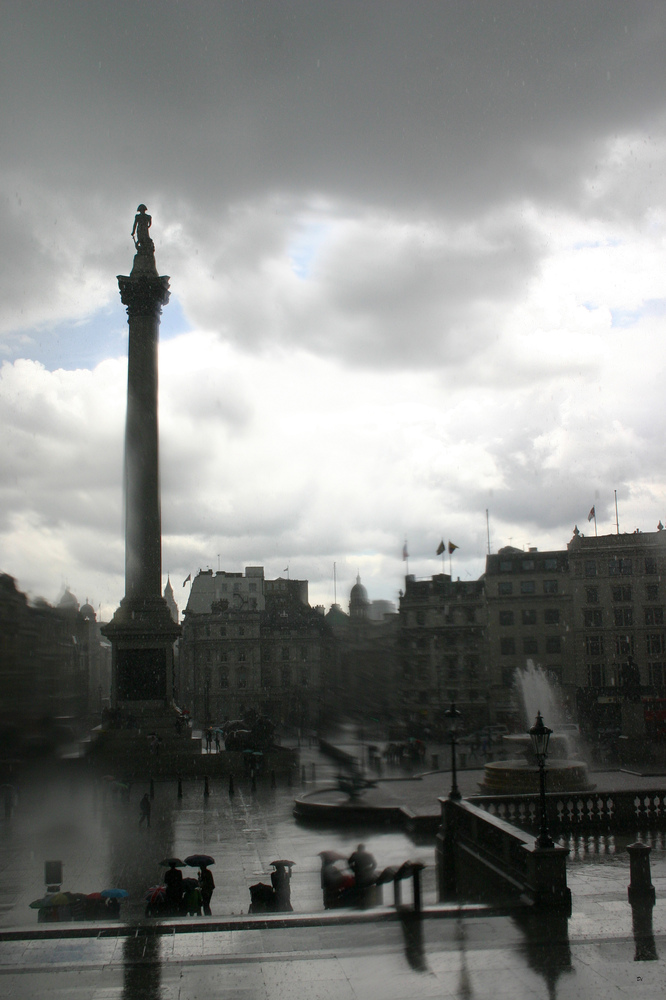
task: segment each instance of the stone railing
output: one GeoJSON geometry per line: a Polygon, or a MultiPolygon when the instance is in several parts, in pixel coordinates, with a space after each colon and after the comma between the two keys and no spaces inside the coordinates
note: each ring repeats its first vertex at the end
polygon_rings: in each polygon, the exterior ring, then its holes
{"type": "Polygon", "coordinates": [[[501,903],[526,902],[570,910],[571,898],[566,879],[566,860],[569,850],[563,847],[537,848],[533,837],[508,822],[465,800],[441,799],[442,824],[437,837],[436,856],[439,897],[441,901],[452,899],[501,903]]]}
{"type": "MultiPolygon", "coordinates": [[[[551,835],[556,837],[574,832],[633,832],[645,828],[666,827],[666,790],[650,790],[637,792],[628,791],[567,793],[550,793],[546,795],[548,822],[551,835]]],[[[492,815],[523,830],[538,833],[540,821],[539,795],[522,794],[497,796],[472,796],[468,801],[492,815]]]]}

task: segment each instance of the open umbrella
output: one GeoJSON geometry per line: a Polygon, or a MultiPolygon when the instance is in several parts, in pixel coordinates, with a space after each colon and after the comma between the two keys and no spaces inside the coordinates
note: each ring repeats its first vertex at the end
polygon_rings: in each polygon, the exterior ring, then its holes
{"type": "Polygon", "coordinates": [[[179,859],[180,858],[166,858],[159,862],[160,865],[164,867],[169,867],[173,866],[178,867],[185,867],[186,863],[179,859]]]}
{"type": "Polygon", "coordinates": [[[346,857],[338,852],[331,850],[318,852],[324,864],[329,864],[341,860],[347,860],[346,857]]]}
{"type": "Polygon", "coordinates": [[[198,879],[191,877],[185,877],[182,881],[182,886],[184,890],[198,887],[199,884],[198,879]]]}
{"type": "Polygon", "coordinates": [[[90,901],[98,901],[102,900],[103,896],[100,892],[95,892],[88,894],[86,898],[90,901]]]}
{"type": "Polygon", "coordinates": [[[166,897],[166,887],[162,885],[157,885],[149,888],[145,895],[145,900],[149,903],[163,902],[166,897]]]}
{"type": "Polygon", "coordinates": [[[110,889],[106,889],[101,892],[101,897],[107,899],[125,899],[129,897],[128,891],[120,888],[112,888],[110,889]]]}
{"type": "Polygon", "coordinates": [[[48,905],[54,894],[48,894],[45,896],[40,898],[33,901],[28,906],[33,909],[39,909],[48,905]]]}
{"type": "Polygon", "coordinates": [[[270,862],[270,865],[275,867],[280,866],[291,867],[295,866],[295,862],[288,860],[278,860],[270,862]]]}
{"type": "MultiPolygon", "coordinates": [[[[65,905],[70,905],[71,901],[67,892],[58,892],[54,894],[45,896],[41,902],[41,907],[49,907],[65,905]]],[[[30,907],[37,908],[39,907],[30,904],[30,907]]],[[[41,901],[35,901],[37,904],[41,901]]]]}
{"type": "Polygon", "coordinates": [[[211,856],[203,854],[193,854],[185,858],[185,865],[192,867],[207,867],[215,863],[215,860],[211,856]]]}

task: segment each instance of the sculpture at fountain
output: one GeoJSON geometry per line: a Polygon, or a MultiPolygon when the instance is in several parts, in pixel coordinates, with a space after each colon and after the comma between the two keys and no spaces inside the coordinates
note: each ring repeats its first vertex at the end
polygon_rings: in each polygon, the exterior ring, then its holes
{"type": "Polygon", "coordinates": [[[556,689],[548,679],[544,671],[528,659],[527,667],[516,671],[514,683],[517,701],[523,712],[524,732],[503,737],[502,742],[503,748],[516,755],[511,759],[491,762],[485,765],[483,782],[478,786],[483,794],[501,794],[534,793],[539,791],[539,775],[528,731],[539,710],[554,732],[550,742],[550,751],[546,767],[549,792],[593,791],[595,785],[590,783],[586,762],[571,757],[571,735],[557,730],[566,724],[566,717],[556,689]]]}

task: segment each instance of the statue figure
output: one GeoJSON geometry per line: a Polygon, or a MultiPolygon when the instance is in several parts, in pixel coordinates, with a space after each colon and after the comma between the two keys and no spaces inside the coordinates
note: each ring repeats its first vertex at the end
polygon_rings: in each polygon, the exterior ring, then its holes
{"type": "Polygon", "coordinates": [[[149,235],[149,229],[152,223],[152,217],[147,212],[147,207],[143,204],[139,204],[137,210],[131,235],[134,240],[135,246],[138,253],[149,254],[154,254],[154,244],[149,235]]]}

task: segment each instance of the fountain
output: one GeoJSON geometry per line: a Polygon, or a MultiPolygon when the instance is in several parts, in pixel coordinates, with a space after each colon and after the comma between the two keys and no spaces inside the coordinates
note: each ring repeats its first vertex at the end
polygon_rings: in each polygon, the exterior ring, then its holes
{"type": "Polygon", "coordinates": [[[558,728],[566,726],[566,719],[555,688],[549,681],[543,669],[528,660],[526,669],[516,671],[514,683],[517,695],[523,709],[524,732],[502,737],[503,746],[516,753],[515,759],[490,762],[484,767],[484,781],[478,785],[483,794],[498,794],[535,793],[539,791],[539,776],[528,730],[539,710],[554,732],[550,742],[550,751],[546,768],[549,791],[558,792],[592,791],[596,786],[590,782],[586,762],[572,758],[572,742],[576,742],[570,733],[558,732],[558,728]]]}

